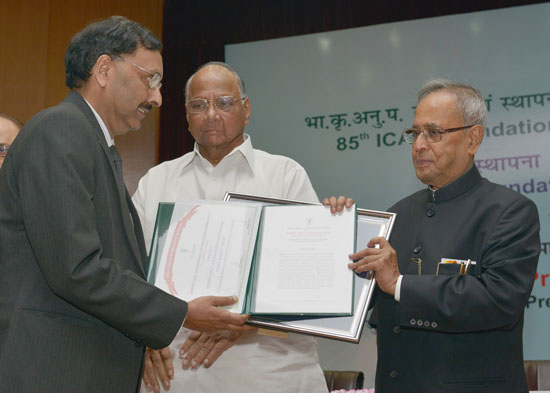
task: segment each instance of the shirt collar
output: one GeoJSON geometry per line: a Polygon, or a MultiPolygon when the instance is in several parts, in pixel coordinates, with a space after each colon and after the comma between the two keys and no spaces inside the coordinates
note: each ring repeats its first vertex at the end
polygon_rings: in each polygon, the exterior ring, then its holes
{"type": "Polygon", "coordinates": [[[474,164],[470,170],[451,183],[439,189],[435,190],[430,187],[426,190],[430,193],[430,201],[438,203],[453,199],[467,192],[481,181],[482,178],[475,164],[474,164]]]}
{"type": "MultiPolygon", "coordinates": [[[[250,137],[247,133],[243,134],[244,138],[244,142],[240,145],[236,147],[220,161],[219,165],[223,164],[223,162],[232,156],[239,154],[243,156],[253,174],[254,172],[254,168],[255,160],[252,146],[250,137]]],[[[199,159],[205,168],[210,172],[214,169],[211,163],[202,156],[199,149],[199,145],[195,142],[194,147],[194,158],[199,159]]]]}
{"type": "Polygon", "coordinates": [[[108,130],[104,122],[100,116],[92,106],[87,100],[83,98],[90,108],[92,112],[96,118],[104,134],[108,147],[113,146],[114,144],[114,140],[108,130]]]}

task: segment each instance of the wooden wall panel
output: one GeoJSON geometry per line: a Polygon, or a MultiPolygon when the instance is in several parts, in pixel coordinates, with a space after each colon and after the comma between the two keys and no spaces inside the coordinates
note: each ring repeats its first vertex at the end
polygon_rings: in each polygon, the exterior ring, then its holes
{"type": "Polygon", "coordinates": [[[1,50],[0,59],[0,112],[6,113],[25,122],[34,114],[44,108],[46,93],[46,64],[48,53],[48,21],[49,0],[22,1],[18,0],[3,0],[0,9],[0,46],[1,50]]]}
{"type": "MultiPolygon", "coordinates": [[[[14,0],[3,0],[0,9],[0,46],[2,50],[0,57],[0,112],[4,112],[26,121],[33,115],[44,108],[54,105],[64,98],[70,90],[65,85],[64,53],[73,35],[89,23],[113,15],[122,15],[143,24],[161,39],[163,0],[39,0],[28,1],[14,0]]],[[[124,174],[129,191],[133,193],[139,179],[156,161],[157,132],[159,121],[159,109],[151,110],[138,132],[132,132],[116,139],[117,146],[124,160],[124,174]]]]}
{"type": "MultiPolygon", "coordinates": [[[[162,26],[162,2],[147,0],[50,0],[50,45],[48,61],[47,99],[45,105],[50,106],[60,101],[68,92],[64,78],[64,54],[72,36],[90,22],[106,18],[111,15],[122,15],[140,23],[152,31],[157,37],[161,38],[162,26]]],[[[129,133],[116,139],[116,144],[124,162],[124,175],[127,186],[132,195],[139,180],[149,168],[156,164],[156,148],[157,132],[159,121],[159,109],[153,109],[144,120],[139,131],[129,133]]]]}

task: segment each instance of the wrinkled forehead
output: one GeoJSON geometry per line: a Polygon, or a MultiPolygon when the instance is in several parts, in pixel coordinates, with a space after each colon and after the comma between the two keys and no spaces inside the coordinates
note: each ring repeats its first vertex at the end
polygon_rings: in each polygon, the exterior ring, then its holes
{"type": "Polygon", "coordinates": [[[419,103],[415,111],[414,121],[413,125],[416,127],[435,126],[445,127],[450,124],[461,123],[463,120],[458,110],[455,96],[450,92],[443,90],[431,93],[422,99],[419,103]]]}

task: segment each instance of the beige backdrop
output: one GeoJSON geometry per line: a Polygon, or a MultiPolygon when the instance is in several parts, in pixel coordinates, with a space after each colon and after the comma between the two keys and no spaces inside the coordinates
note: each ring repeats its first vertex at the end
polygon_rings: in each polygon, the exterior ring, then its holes
{"type": "MultiPolygon", "coordinates": [[[[142,24],[161,38],[163,0],[22,0],[2,0],[0,7],[0,111],[16,117],[25,122],[37,112],[62,100],[69,91],[64,82],[64,56],[65,50],[72,36],[90,22],[112,15],[123,15],[142,24]]],[[[134,192],[139,179],[156,161],[157,132],[159,121],[159,110],[154,108],[143,122],[140,132],[131,132],[116,139],[117,146],[124,160],[124,175],[130,193],[134,192]]]]}

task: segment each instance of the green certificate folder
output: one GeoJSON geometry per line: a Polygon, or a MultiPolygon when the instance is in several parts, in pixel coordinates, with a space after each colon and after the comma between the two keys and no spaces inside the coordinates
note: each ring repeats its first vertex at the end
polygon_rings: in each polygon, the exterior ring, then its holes
{"type": "Polygon", "coordinates": [[[348,259],[347,255],[355,250],[355,210],[338,215],[331,215],[328,208],[317,205],[270,206],[253,203],[226,203],[206,201],[159,204],[149,261],[148,280],[167,292],[186,300],[207,295],[237,295],[240,301],[230,311],[255,315],[292,315],[333,316],[351,315],[353,311],[353,291],[354,274],[347,268],[348,259]]]}

